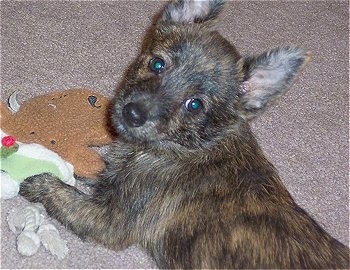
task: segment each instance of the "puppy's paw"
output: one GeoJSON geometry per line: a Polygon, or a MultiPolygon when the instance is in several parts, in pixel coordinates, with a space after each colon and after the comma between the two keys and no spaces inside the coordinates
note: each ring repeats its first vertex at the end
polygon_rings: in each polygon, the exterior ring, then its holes
{"type": "Polygon", "coordinates": [[[19,194],[31,202],[42,202],[49,193],[50,193],[50,189],[54,188],[56,185],[60,183],[60,180],[56,177],[48,173],[44,173],[44,174],[37,175],[26,178],[20,185],[20,187],[19,194]]]}

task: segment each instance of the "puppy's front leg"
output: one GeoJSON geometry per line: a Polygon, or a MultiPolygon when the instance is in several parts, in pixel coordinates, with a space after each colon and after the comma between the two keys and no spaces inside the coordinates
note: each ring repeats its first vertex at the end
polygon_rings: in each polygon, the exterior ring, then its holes
{"type": "Polygon", "coordinates": [[[70,229],[76,234],[83,239],[92,239],[98,242],[115,249],[121,244],[121,230],[112,226],[111,219],[117,220],[121,217],[115,210],[111,214],[108,208],[107,198],[95,198],[80,191],[74,187],[67,185],[51,174],[42,174],[27,178],[20,186],[20,194],[28,200],[32,202],[41,202],[45,207],[48,214],[55,218],[70,229]]]}

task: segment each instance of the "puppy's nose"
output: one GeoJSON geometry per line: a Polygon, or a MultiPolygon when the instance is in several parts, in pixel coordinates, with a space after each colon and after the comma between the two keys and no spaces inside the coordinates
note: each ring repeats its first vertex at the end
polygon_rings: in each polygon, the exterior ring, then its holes
{"type": "Polygon", "coordinates": [[[131,102],[124,106],[122,113],[123,118],[127,125],[131,127],[139,127],[143,125],[146,122],[147,118],[147,114],[144,108],[139,104],[131,102]]]}

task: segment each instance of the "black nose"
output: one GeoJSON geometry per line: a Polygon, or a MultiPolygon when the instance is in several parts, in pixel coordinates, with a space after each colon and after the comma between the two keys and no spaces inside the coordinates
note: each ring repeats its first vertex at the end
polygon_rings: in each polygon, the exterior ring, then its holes
{"type": "Polygon", "coordinates": [[[144,108],[139,104],[131,102],[124,106],[122,113],[123,118],[127,125],[133,127],[139,127],[143,125],[146,122],[147,118],[147,114],[144,108]]]}

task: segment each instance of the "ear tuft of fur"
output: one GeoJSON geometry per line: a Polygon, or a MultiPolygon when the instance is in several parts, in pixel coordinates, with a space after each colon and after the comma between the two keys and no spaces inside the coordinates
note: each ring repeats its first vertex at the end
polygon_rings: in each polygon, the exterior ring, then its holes
{"type": "Polygon", "coordinates": [[[172,23],[199,23],[214,19],[216,18],[221,11],[224,5],[224,0],[175,0],[166,6],[165,10],[161,19],[161,21],[172,23]]]}

